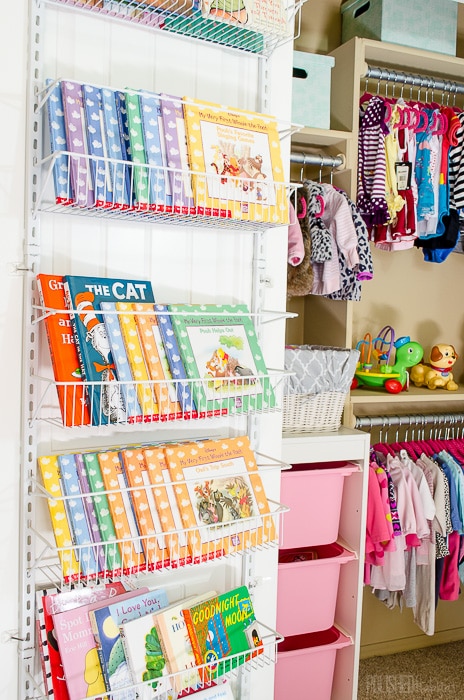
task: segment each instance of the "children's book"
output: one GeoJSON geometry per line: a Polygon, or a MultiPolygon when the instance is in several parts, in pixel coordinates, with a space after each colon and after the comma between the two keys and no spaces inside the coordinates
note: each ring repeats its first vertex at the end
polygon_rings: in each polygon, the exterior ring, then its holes
{"type": "Polygon", "coordinates": [[[97,577],[99,570],[93,546],[93,540],[89,529],[80,488],[77,472],[77,467],[73,454],[59,454],[58,459],[64,495],[68,497],[65,503],[69,521],[74,540],[76,544],[75,553],[80,565],[83,575],[91,579],[97,577]]]}
{"type": "Polygon", "coordinates": [[[35,647],[38,651],[41,665],[43,681],[43,696],[49,698],[56,698],[53,688],[52,673],[52,668],[48,651],[47,631],[45,621],[43,598],[47,591],[37,590],[36,593],[35,616],[35,647]]]}
{"type": "Polygon", "coordinates": [[[184,97],[184,113],[190,166],[194,174],[192,178],[195,203],[201,213],[260,223],[288,225],[288,205],[286,189],[283,185],[284,174],[277,123],[275,119],[266,115],[240,110],[234,110],[222,105],[202,102],[184,97]]]}
{"type": "Polygon", "coordinates": [[[153,388],[156,398],[161,419],[170,420],[177,419],[182,417],[181,407],[177,400],[177,395],[171,372],[158,325],[158,321],[153,304],[136,303],[132,305],[135,313],[135,319],[145,362],[150,379],[154,381],[153,388]]]}
{"type": "Polygon", "coordinates": [[[124,168],[124,173],[126,189],[128,196],[128,204],[130,199],[131,207],[133,203],[132,180],[132,168],[130,164],[131,158],[131,153],[129,127],[128,120],[125,93],[115,89],[114,94],[119,130],[120,143],[122,154],[122,159],[125,163],[124,168]]]}
{"type": "Polygon", "coordinates": [[[221,412],[239,413],[269,408],[275,406],[275,396],[268,376],[266,367],[258,341],[255,328],[246,305],[242,304],[232,305],[176,305],[168,305],[173,314],[172,322],[187,375],[192,381],[192,388],[198,412],[221,412]]]}
{"type": "MultiPolygon", "coordinates": [[[[89,611],[89,617],[96,642],[107,690],[115,691],[132,685],[132,678],[127,664],[120,634],[119,626],[128,621],[148,614],[157,612],[168,605],[168,599],[165,591],[161,589],[151,591],[146,588],[133,590],[130,598],[121,597],[105,606],[89,611]]],[[[134,691],[128,690],[127,699],[134,697],[134,691]]],[[[118,693],[118,698],[122,699],[126,695],[118,693]]]]}
{"type": "Polygon", "coordinates": [[[238,0],[234,3],[229,3],[224,0],[202,0],[202,15],[216,21],[225,22],[234,28],[238,25],[263,34],[279,37],[289,36],[293,32],[293,27],[288,21],[288,15],[282,0],[238,0]]]}
{"type": "Polygon", "coordinates": [[[66,152],[60,155],[56,155],[53,164],[53,178],[56,204],[66,205],[74,202],[74,197],[70,175],[69,160],[63,102],[61,87],[60,82],[53,81],[52,79],[46,79],[45,83],[48,94],[49,93],[47,101],[48,131],[50,140],[50,152],[53,154],[63,151],[66,152]]]}
{"type": "Polygon", "coordinates": [[[107,568],[104,546],[102,544],[103,539],[101,535],[93,499],[90,494],[91,490],[86,471],[83,455],[80,453],[75,453],[74,458],[76,465],[77,475],[82,495],[82,499],[90,533],[94,544],[94,549],[97,559],[99,572],[105,572],[107,568]]]}
{"type": "Polygon", "coordinates": [[[106,451],[97,453],[103,482],[107,495],[108,503],[113,522],[116,537],[119,545],[124,573],[134,573],[145,568],[145,558],[139,537],[139,533],[132,508],[119,451],[106,451]]]}
{"type": "Polygon", "coordinates": [[[93,85],[83,84],[82,87],[85,113],[86,117],[86,132],[90,159],[89,161],[95,189],[95,206],[113,207],[113,186],[108,158],[108,153],[103,118],[103,110],[101,96],[101,90],[93,85]]]}
{"type": "Polygon", "coordinates": [[[225,680],[221,683],[208,683],[208,687],[196,692],[194,695],[194,700],[234,700],[234,696],[229,681],[225,680]]]}
{"type": "Polygon", "coordinates": [[[174,213],[189,214],[195,213],[194,203],[186,138],[183,107],[181,99],[175,96],[165,94],[161,94],[161,103],[168,170],[168,175],[170,179],[174,213]]]}
{"type": "Polygon", "coordinates": [[[131,156],[133,176],[134,207],[139,210],[144,210],[148,209],[149,201],[149,169],[142,166],[148,163],[146,152],[142,124],[139,95],[136,91],[126,90],[125,95],[129,131],[131,156]]]}
{"type": "Polygon", "coordinates": [[[115,366],[117,378],[120,383],[120,386],[128,422],[142,422],[143,414],[137,396],[137,392],[133,382],[132,375],[125,346],[121,332],[119,320],[119,316],[116,311],[116,307],[114,302],[101,302],[100,306],[111,351],[115,366]]]}
{"type": "Polygon", "coordinates": [[[79,578],[81,571],[74,549],[74,543],[63,497],[64,496],[58,459],[56,455],[38,457],[38,464],[44,487],[50,496],[47,500],[53,531],[64,578],[67,581],[79,578]]]}
{"type": "Polygon", "coordinates": [[[155,304],[155,310],[157,314],[158,325],[169,364],[172,376],[175,381],[179,403],[184,417],[197,417],[197,409],[192,395],[191,384],[188,380],[180,353],[175,333],[173,329],[171,316],[166,305],[159,304],[155,304]]]}
{"type": "Polygon", "coordinates": [[[102,88],[101,92],[104,122],[108,149],[108,154],[110,159],[110,167],[114,193],[114,205],[119,208],[126,209],[130,208],[132,204],[131,174],[130,165],[127,159],[127,155],[126,143],[120,131],[124,122],[119,119],[116,101],[116,93],[112,90],[108,88],[102,88]]]}
{"type": "Polygon", "coordinates": [[[63,276],[37,274],[37,286],[40,302],[43,307],[45,316],[44,320],[54,377],[57,383],[57,392],[64,426],[81,426],[90,424],[90,416],[85,400],[79,361],[74,339],[73,328],[66,304],[64,290],[64,280],[63,276]],[[53,313],[62,309],[63,313],[53,313]]]}
{"type": "Polygon", "coordinates": [[[141,536],[141,540],[144,551],[148,570],[155,570],[161,568],[167,568],[169,564],[169,556],[161,522],[153,495],[153,487],[150,482],[147,465],[144,456],[143,448],[134,447],[121,450],[121,457],[130,491],[141,536]]]}
{"type": "Polygon", "coordinates": [[[172,197],[166,169],[167,164],[164,137],[164,132],[162,128],[161,106],[160,97],[156,93],[143,92],[139,94],[143,134],[147,163],[152,167],[148,170],[149,182],[150,209],[162,212],[172,212],[172,197]]]}
{"type": "Polygon", "coordinates": [[[84,208],[92,208],[95,204],[95,193],[91,170],[89,164],[83,93],[80,83],[64,79],[61,83],[68,148],[71,153],[70,158],[70,169],[72,186],[77,205],[84,208]]]}
{"type": "Polygon", "coordinates": [[[88,481],[92,492],[92,497],[98,522],[105,555],[106,565],[107,572],[115,572],[115,575],[120,575],[122,563],[119,546],[115,541],[116,535],[114,526],[110,511],[98,458],[98,453],[82,453],[88,481]]]}
{"type": "Polygon", "coordinates": [[[259,651],[251,651],[263,645],[247,586],[241,586],[230,591],[183,610],[184,617],[202,680],[207,681],[225,674],[256,655],[259,651]]]}
{"type": "Polygon", "coordinates": [[[91,414],[92,424],[97,425],[127,422],[127,416],[123,402],[121,387],[116,380],[114,362],[99,305],[104,301],[154,302],[151,282],[144,280],[107,278],[67,275],[65,279],[65,296],[71,319],[81,368],[86,384],[86,395],[91,414]]]}

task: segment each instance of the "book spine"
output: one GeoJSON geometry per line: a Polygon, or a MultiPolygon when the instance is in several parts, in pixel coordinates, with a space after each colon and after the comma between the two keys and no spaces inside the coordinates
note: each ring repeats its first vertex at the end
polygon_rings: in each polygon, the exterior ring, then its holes
{"type": "Polygon", "coordinates": [[[99,89],[91,85],[85,84],[82,87],[86,119],[86,131],[89,154],[93,157],[90,158],[90,167],[93,175],[95,187],[95,202],[96,206],[112,206],[113,200],[113,191],[110,168],[105,158],[107,155],[106,140],[102,125],[101,93],[99,89]]]}
{"type": "Polygon", "coordinates": [[[135,204],[136,208],[144,210],[148,208],[149,200],[148,175],[148,168],[140,166],[147,164],[147,160],[143,135],[139,96],[138,94],[132,91],[125,92],[127,114],[128,120],[132,163],[136,166],[133,168],[134,174],[134,186],[135,204]]]}
{"type": "Polygon", "coordinates": [[[89,529],[92,539],[96,546],[96,554],[98,565],[98,571],[102,575],[106,568],[106,564],[105,557],[102,545],[102,539],[93,501],[92,496],[88,495],[91,491],[85,470],[84,460],[82,454],[76,452],[75,456],[77,475],[80,486],[81,493],[83,494],[83,504],[87,519],[89,529]]]}
{"type": "Polygon", "coordinates": [[[89,619],[92,633],[94,637],[97,652],[105,686],[106,691],[111,691],[111,688],[105,659],[102,650],[99,628],[93,610],[89,610],[89,619]]]}
{"type": "Polygon", "coordinates": [[[82,86],[76,82],[64,80],[61,84],[68,146],[71,153],[70,159],[71,175],[77,205],[86,208],[92,208],[95,203],[94,190],[89,163],[85,130],[85,117],[83,107],[82,86]]]}
{"type": "MultiPolygon", "coordinates": [[[[51,87],[54,81],[48,78],[45,82],[47,88],[51,88],[47,101],[47,106],[51,152],[67,151],[68,146],[67,142],[61,86],[59,82],[55,85],[51,87]]],[[[71,184],[69,164],[69,156],[66,152],[61,155],[57,155],[53,167],[53,174],[55,193],[55,200],[57,204],[65,205],[74,203],[74,197],[71,184]]]]}
{"type": "Polygon", "coordinates": [[[173,201],[173,209],[175,213],[190,214],[195,213],[195,209],[188,161],[187,148],[182,102],[176,97],[163,94],[160,96],[164,131],[166,151],[173,201]]]}
{"type": "Polygon", "coordinates": [[[152,93],[141,93],[140,98],[140,106],[144,141],[145,145],[147,162],[151,167],[149,171],[150,208],[159,211],[172,211],[172,202],[170,198],[168,202],[168,193],[166,188],[165,153],[161,143],[161,134],[159,125],[161,112],[160,101],[158,96],[152,93]]]}
{"type": "Polygon", "coordinates": [[[116,108],[116,101],[115,92],[107,88],[103,88],[101,92],[103,113],[109,158],[114,159],[111,163],[111,171],[113,184],[114,198],[114,203],[118,208],[127,209],[132,206],[131,177],[130,167],[124,143],[119,130],[119,124],[118,111],[116,108]]]}

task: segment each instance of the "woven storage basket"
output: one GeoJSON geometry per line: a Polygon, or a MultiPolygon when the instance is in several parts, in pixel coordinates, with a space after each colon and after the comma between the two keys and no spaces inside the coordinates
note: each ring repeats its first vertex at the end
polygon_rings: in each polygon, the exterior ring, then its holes
{"type": "Polygon", "coordinates": [[[336,431],[340,426],[346,396],[345,392],[324,392],[319,394],[291,394],[283,396],[283,421],[282,428],[284,433],[320,431],[336,431]]]}

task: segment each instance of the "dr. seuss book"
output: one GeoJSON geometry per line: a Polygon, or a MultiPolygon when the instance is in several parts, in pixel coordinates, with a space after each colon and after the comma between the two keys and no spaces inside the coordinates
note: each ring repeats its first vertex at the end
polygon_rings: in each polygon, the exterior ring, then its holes
{"type": "Polygon", "coordinates": [[[74,543],[63,497],[64,493],[61,482],[61,475],[57,455],[38,457],[38,464],[44,487],[50,496],[47,500],[54,535],[63,574],[65,580],[75,579],[79,577],[81,570],[73,548],[74,543]]]}
{"type": "Polygon", "coordinates": [[[92,424],[97,425],[128,422],[120,386],[116,380],[114,364],[103,319],[100,312],[100,303],[104,301],[122,301],[137,302],[154,301],[151,282],[143,280],[106,278],[69,275],[65,277],[65,296],[73,327],[75,340],[82,372],[86,383],[86,397],[91,413],[92,424]]]}
{"type": "Polygon", "coordinates": [[[147,164],[147,159],[143,134],[139,95],[136,91],[129,90],[125,92],[126,106],[130,140],[131,160],[133,164],[133,183],[134,205],[136,209],[144,210],[148,209],[149,199],[149,193],[148,180],[149,172],[148,168],[141,166],[147,164]]]}
{"type": "Polygon", "coordinates": [[[184,214],[195,213],[189,161],[186,138],[186,132],[182,102],[180,98],[171,95],[161,94],[161,103],[168,172],[171,186],[172,200],[174,212],[184,214]]]}
{"type": "MultiPolygon", "coordinates": [[[[146,588],[141,588],[133,590],[132,595],[126,598],[122,596],[102,607],[88,612],[97,647],[107,689],[113,691],[132,685],[132,677],[128,668],[120,633],[119,626],[131,620],[148,614],[157,612],[168,605],[168,599],[165,591],[161,589],[151,591],[146,588]]],[[[133,692],[128,691],[127,697],[134,697],[133,692]]]]}
{"type": "Polygon", "coordinates": [[[147,466],[144,455],[144,449],[140,447],[121,449],[121,457],[130,491],[131,498],[136,516],[148,570],[169,567],[169,558],[166,541],[163,535],[163,530],[153,494],[153,487],[150,482],[147,466]]]}
{"type": "Polygon", "coordinates": [[[64,79],[61,83],[68,148],[71,153],[70,158],[70,169],[72,186],[77,205],[84,208],[93,207],[95,203],[94,185],[91,170],[89,165],[84,106],[82,86],[76,82],[64,79]]]}
{"type": "Polygon", "coordinates": [[[104,122],[106,133],[107,144],[110,161],[110,167],[114,193],[114,205],[119,208],[126,209],[132,205],[131,176],[130,164],[127,159],[127,155],[126,143],[120,130],[121,126],[118,112],[116,104],[116,92],[108,88],[102,88],[101,92],[104,122]]]}
{"type": "Polygon", "coordinates": [[[191,607],[184,609],[183,614],[201,676],[204,681],[213,679],[220,676],[248,660],[259,652],[251,650],[262,646],[262,642],[249,593],[246,586],[241,586],[232,590],[191,607]]]}
{"type": "Polygon", "coordinates": [[[269,378],[254,326],[249,314],[247,306],[243,304],[233,305],[176,305],[168,306],[173,313],[172,322],[187,375],[192,381],[192,389],[198,411],[227,411],[237,413],[273,407],[275,403],[275,397],[269,378]]]}
{"type": "Polygon", "coordinates": [[[75,453],[74,456],[79,484],[90,533],[94,543],[94,547],[98,563],[98,568],[99,572],[103,572],[107,569],[104,547],[102,544],[103,538],[100,529],[96,513],[94,501],[90,494],[91,490],[86,471],[83,455],[80,453],[75,453]]]}
{"type": "Polygon", "coordinates": [[[47,78],[45,82],[48,94],[47,104],[48,126],[48,131],[50,142],[50,153],[54,154],[60,151],[64,151],[65,153],[54,156],[53,167],[53,177],[55,193],[55,203],[64,205],[73,203],[74,199],[70,176],[69,161],[64,113],[63,101],[60,83],[47,78]]]}
{"type": "Polygon", "coordinates": [[[113,186],[110,167],[108,160],[108,152],[106,140],[106,134],[103,121],[103,111],[101,97],[101,90],[93,85],[83,84],[82,87],[85,113],[86,117],[86,132],[90,157],[89,161],[95,188],[95,206],[113,207],[113,186]]]}
{"type": "Polygon", "coordinates": [[[288,202],[283,180],[284,173],[276,119],[265,115],[233,109],[213,103],[205,103],[185,97],[184,102],[184,111],[190,167],[193,172],[192,180],[195,204],[202,213],[254,222],[275,224],[288,224],[288,202]]]}
{"type": "Polygon", "coordinates": [[[168,212],[172,212],[172,197],[169,178],[166,169],[167,164],[166,149],[161,111],[161,101],[157,94],[145,92],[140,92],[140,105],[144,140],[147,163],[152,166],[148,171],[149,183],[150,209],[168,212]]]}
{"type": "Polygon", "coordinates": [[[135,313],[135,319],[145,362],[150,379],[154,381],[153,388],[156,398],[161,419],[171,419],[181,418],[182,414],[175,387],[158,325],[158,319],[155,313],[153,304],[144,304],[138,303],[132,305],[135,313]]]}
{"type": "Polygon", "coordinates": [[[57,392],[64,426],[81,426],[90,424],[90,417],[85,399],[79,360],[75,343],[71,320],[66,305],[64,290],[64,277],[55,275],[37,274],[37,286],[40,302],[44,307],[44,319],[54,376],[57,386],[57,392]],[[63,313],[54,313],[55,310],[63,310],[63,313]]]}

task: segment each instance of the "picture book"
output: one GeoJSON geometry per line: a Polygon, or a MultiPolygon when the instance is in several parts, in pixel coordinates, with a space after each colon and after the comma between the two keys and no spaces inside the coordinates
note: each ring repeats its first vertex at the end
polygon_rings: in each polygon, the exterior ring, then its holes
{"type": "Polygon", "coordinates": [[[153,388],[156,398],[161,419],[173,420],[182,417],[181,407],[177,400],[177,393],[175,387],[158,325],[158,321],[153,304],[136,303],[132,305],[135,315],[135,320],[149,378],[154,381],[153,388]]]}
{"type": "Polygon", "coordinates": [[[74,549],[74,543],[63,497],[64,496],[58,459],[57,455],[38,457],[38,466],[42,477],[43,485],[49,496],[47,500],[55,541],[64,579],[67,581],[79,578],[81,571],[74,549]]]}
{"type": "Polygon", "coordinates": [[[120,549],[123,569],[125,573],[134,573],[144,568],[145,560],[133,511],[121,461],[119,451],[106,451],[96,453],[99,462],[104,486],[106,491],[110,513],[112,517],[116,537],[120,549]]]}
{"type": "Polygon", "coordinates": [[[217,104],[200,102],[186,97],[184,101],[184,111],[190,167],[194,174],[192,178],[195,203],[202,213],[225,216],[240,220],[288,225],[288,206],[286,190],[282,183],[284,174],[277,123],[275,119],[266,115],[232,109],[217,104]]]}
{"type": "Polygon", "coordinates": [[[150,381],[150,377],[148,373],[138,332],[132,304],[127,302],[116,302],[115,306],[118,312],[121,331],[131,370],[132,377],[135,383],[138,399],[142,412],[144,421],[148,422],[159,419],[159,407],[157,403],[153,385],[150,381]]]}
{"type": "Polygon", "coordinates": [[[133,183],[134,205],[136,209],[144,210],[148,209],[149,201],[149,189],[148,185],[149,169],[141,166],[147,164],[147,159],[143,134],[139,95],[136,91],[126,90],[125,95],[128,124],[129,130],[132,167],[133,173],[133,183]]]}
{"type": "Polygon", "coordinates": [[[35,638],[34,643],[39,655],[42,672],[44,697],[54,698],[52,675],[52,669],[48,650],[47,631],[46,627],[43,600],[43,596],[47,591],[37,590],[36,593],[35,616],[35,638]]]}
{"type": "Polygon", "coordinates": [[[150,209],[162,212],[172,212],[172,198],[169,180],[166,169],[167,164],[166,155],[166,149],[162,124],[161,109],[161,102],[159,97],[156,93],[140,92],[140,103],[143,134],[147,163],[151,166],[148,172],[149,182],[150,209]]]}
{"type": "Polygon", "coordinates": [[[126,423],[127,419],[120,386],[116,380],[113,360],[100,308],[101,301],[154,301],[151,283],[145,280],[108,278],[67,275],[65,279],[65,296],[71,319],[81,368],[86,383],[86,396],[91,415],[92,424],[97,425],[112,423],[126,423]]]}
{"type": "MultiPolygon", "coordinates": [[[[80,700],[89,696],[98,696],[105,693],[106,689],[103,673],[92,628],[89,615],[90,611],[105,604],[105,600],[82,605],[72,609],[53,613],[54,628],[67,685],[70,700],[80,700]]],[[[133,590],[119,595],[118,600],[130,598],[133,594],[133,590]]]]}
{"type": "Polygon", "coordinates": [[[131,177],[130,165],[127,158],[126,142],[121,134],[120,129],[123,128],[123,120],[120,121],[116,102],[116,93],[112,90],[108,88],[102,88],[101,92],[105,132],[107,141],[108,155],[110,159],[110,167],[114,196],[114,206],[123,209],[131,208],[132,202],[131,177]]]}
{"type": "Polygon", "coordinates": [[[145,461],[143,448],[134,447],[121,450],[121,457],[124,468],[132,499],[144,550],[148,570],[155,570],[161,568],[167,568],[169,564],[169,558],[166,541],[163,535],[163,530],[153,494],[153,487],[150,482],[147,465],[145,461]]]}
{"type": "Polygon", "coordinates": [[[91,489],[94,506],[99,526],[101,537],[104,547],[104,551],[106,563],[106,571],[111,572],[121,572],[122,561],[119,547],[116,541],[116,535],[114,526],[109,507],[108,499],[105,490],[100,466],[97,453],[83,453],[82,455],[89,484],[91,489]]]}
{"type": "Polygon", "coordinates": [[[155,304],[155,310],[157,314],[158,325],[170,368],[171,374],[175,382],[179,403],[182,409],[183,417],[197,417],[197,409],[192,394],[191,385],[187,378],[183,362],[180,353],[176,337],[173,328],[171,316],[166,305],[159,304],[155,304]]]}
{"type": "Polygon", "coordinates": [[[50,150],[51,154],[57,154],[61,151],[65,151],[63,154],[54,156],[53,166],[52,170],[56,204],[68,205],[74,202],[74,196],[71,183],[69,164],[69,160],[64,113],[63,101],[60,82],[54,81],[51,79],[46,79],[45,83],[48,96],[47,103],[48,131],[50,143],[50,150]]]}
{"type": "Polygon", "coordinates": [[[241,586],[183,610],[184,617],[197,664],[203,681],[213,679],[222,675],[248,660],[258,652],[252,652],[252,648],[262,646],[261,636],[255,618],[252,602],[246,586],[241,586]]]}
{"type": "MultiPolygon", "coordinates": [[[[119,626],[136,618],[155,613],[167,606],[169,602],[164,588],[151,591],[145,588],[132,590],[132,596],[128,598],[121,597],[97,609],[89,611],[89,616],[97,647],[107,689],[113,691],[132,685],[132,677],[128,667],[120,634],[119,626]]],[[[133,698],[133,692],[129,691],[133,698]]]]}
{"type": "Polygon", "coordinates": [[[68,515],[68,519],[75,544],[75,555],[79,562],[83,575],[89,578],[96,578],[99,572],[93,542],[85,512],[78,479],[76,463],[73,454],[59,454],[58,459],[64,495],[69,498],[65,501],[65,505],[68,515]]]}
{"type": "Polygon", "coordinates": [[[204,17],[229,24],[234,28],[238,25],[263,34],[281,37],[289,36],[293,32],[293,28],[288,21],[288,14],[282,0],[239,0],[233,4],[228,3],[224,0],[202,0],[202,13],[204,17]]]}
{"type": "Polygon", "coordinates": [[[54,377],[57,383],[57,391],[63,424],[67,426],[81,426],[90,424],[90,416],[85,400],[79,361],[70,317],[66,305],[64,290],[64,277],[55,275],[37,274],[37,286],[40,304],[43,306],[44,320],[54,377]],[[56,314],[55,311],[64,311],[56,314]]]}
{"type": "Polygon", "coordinates": [[[91,208],[95,203],[95,195],[93,179],[89,165],[84,106],[82,87],[79,83],[68,80],[61,81],[67,141],[70,154],[70,167],[71,181],[77,206],[91,208]]]}
{"type": "Polygon", "coordinates": [[[82,496],[82,500],[91,536],[94,543],[94,549],[98,564],[98,572],[105,572],[107,568],[104,547],[102,544],[103,539],[101,535],[93,499],[90,494],[91,490],[86,471],[83,455],[80,453],[75,453],[74,458],[76,465],[77,475],[82,496]]]}
{"type": "Polygon", "coordinates": [[[84,106],[86,119],[86,130],[88,149],[90,157],[89,161],[95,189],[95,206],[113,207],[113,186],[108,158],[108,153],[103,118],[103,112],[101,96],[101,90],[93,85],[82,84],[84,106]]]}
{"type": "Polygon", "coordinates": [[[194,203],[187,146],[183,107],[181,99],[175,96],[165,94],[161,94],[161,104],[168,170],[168,176],[170,180],[174,213],[189,214],[195,213],[194,203]]]}
{"type": "Polygon", "coordinates": [[[208,683],[208,687],[196,692],[194,696],[194,700],[234,700],[234,697],[231,686],[228,680],[225,680],[221,683],[208,683]]]}
{"type": "Polygon", "coordinates": [[[150,481],[153,486],[153,495],[163,530],[171,564],[173,568],[185,565],[192,562],[187,536],[173,488],[169,471],[164,452],[164,445],[157,445],[143,450],[145,460],[150,481]]]}
{"type": "Polygon", "coordinates": [[[141,422],[143,415],[137,396],[137,392],[133,382],[132,375],[120,327],[119,319],[114,302],[101,302],[100,305],[112,356],[114,361],[117,379],[120,384],[121,393],[123,398],[125,410],[128,422],[141,422]]]}
{"type": "Polygon", "coordinates": [[[133,172],[130,163],[132,155],[131,154],[129,127],[128,121],[125,92],[118,90],[114,90],[114,96],[118,123],[120,144],[121,151],[124,164],[123,166],[119,165],[119,169],[123,168],[123,173],[125,186],[125,190],[127,194],[126,203],[122,208],[133,205],[133,195],[132,182],[133,172]]]}
{"type": "Polygon", "coordinates": [[[267,370],[258,341],[255,328],[246,305],[242,304],[232,305],[168,305],[173,314],[172,320],[187,376],[193,380],[192,388],[198,412],[223,410],[233,413],[238,413],[269,408],[275,406],[275,396],[267,374],[267,370]]]}

